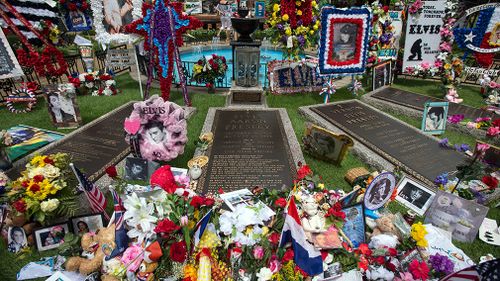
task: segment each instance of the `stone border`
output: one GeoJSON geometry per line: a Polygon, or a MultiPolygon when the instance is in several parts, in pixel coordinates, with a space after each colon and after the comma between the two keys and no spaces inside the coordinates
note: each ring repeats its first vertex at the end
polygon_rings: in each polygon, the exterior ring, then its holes
{"type": "MultiPolygon", "coordinates": [[[[414,118],[421,120],[423,112],[418,110],[414,108],[408,107],[373,97],[371,96],[390,86],[386,86],[370,92],[362,96],[361,99],[365,103],[377,108],[378,109],[386,112],[390,112],[414,118]]],[[[498,145],[500,144],[500,138],[490,138],[486,136],[486,131],[478,129],[471,129],[459,124],[452,124],[447,122],[446,128],[464,134],[472,136],[472,137],[498,145]]]]}
{"type": "MultiPolygon", "coordinates": [[[[307,119],[314,123],[335,133],[344,134],[351,137],[355,143],[352,149],[353,154],[359,158],[368,165],[378,170],[382,170],[393,171],[397,167],[381,155],[377,153],[373,150],[353,137],[348,133],[331,123],[315,112],[310,108],[315,107],[321,107],[333,104],[339,104],[351,102],[354,100],[348,100],[331,103],[312,105],[299,107],[299,113],[307,119]]],[[[370,105],[358,100],[358,101],[369,108],[374,110],[398,122],[403,126],[409,127],[417,133],[422,134],[420,130],[370,105]]],[[[433,187],[434,183],[430,180],[419,176],[419,180],[433,187]]],[[[423,134],[424,136],[439,142],[439,138],[429,135],[423,134]]],[[[416,177],[404,171],[401,172],[410,177],[414,178],[416,177]]]]}
{"type": "MultiPolygon", "coordinates": [[[[215,115],[216,110],[236,111],[247,110],[270,111],[279,111],[281,119],[288,143],[289,148],[297,169],[298,167],[297,165],[299,161],[304,165],[306,163],[303,155],[301,147],[296,137],[295,132],[292,125],[287,113],[286,109],[282,108],[271,108],[235,106],[229,107],[213,107],[208,110],[204,124],[200,134],[207,132],[212,132],[215,115]]],[[[207,151],[203,151],[198,148],[196,148],[194,156],[206,155],[207,151]]]]}

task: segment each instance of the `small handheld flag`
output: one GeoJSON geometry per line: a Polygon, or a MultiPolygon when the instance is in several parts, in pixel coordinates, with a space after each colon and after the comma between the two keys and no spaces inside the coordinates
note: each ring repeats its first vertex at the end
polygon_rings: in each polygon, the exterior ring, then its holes
{"type": "Polygon", "coordinates": [[[97,213],[103,213],[107,220],[111,219],[105,211],[105,209],[107,204],[107,200],[103,193],[72,163],[70,163],[70,167],[71,167],[79,183],[81,188],[85,194],[90,205],[92,212],[97,213]]]}

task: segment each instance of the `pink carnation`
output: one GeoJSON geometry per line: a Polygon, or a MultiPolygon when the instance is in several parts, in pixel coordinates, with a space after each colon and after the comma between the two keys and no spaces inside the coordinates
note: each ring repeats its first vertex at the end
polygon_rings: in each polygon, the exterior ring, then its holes
{"type": "Polygon", "coordinates": [[[422,61],[421,66],[424,70],[428,70],[430,67],[430,63],[428,62],[423,62],[422,61]]]}
{"type": "Polygon", "coordinates": [[[142,248],[138,245],[132,245],[125,250],[121,259],[121,262],[126,265],[130,264],[128,267],[128,271],[133,272],[137,271],[137,270],[142,262],[144,253],[142,248]]]}
{"type": "Polygon", "coordinates": [[[439,46],[441,51],[451,52],[451,46],[448,42],[444,42],[439,45],[441,46],[439,46]]]}
{"type": "Polygon", "coordinates": [[[494,137],[500,134],[500,128],[498,127],[490,127],[489,129],[488,127],[487,133],[486,133],[488,137],[494,137]]]}

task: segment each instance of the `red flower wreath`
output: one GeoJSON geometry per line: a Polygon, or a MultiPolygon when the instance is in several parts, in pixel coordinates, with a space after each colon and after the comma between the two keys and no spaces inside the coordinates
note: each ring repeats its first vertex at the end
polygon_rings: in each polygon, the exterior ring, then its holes
{"type": "Polygon", "coordinates": [[[41,56],[35,66],[36,71],[39,75],[57,77],[61,76],[67,72],[68,65],[65,60],[63,53],[55,48],[51,46],[47,46],[42,52],[41,56]],[[59,65],[59,67],[55,69],[55,63],[59,65]],[[53,57],[56,59],[54,64],[53,57]]]}

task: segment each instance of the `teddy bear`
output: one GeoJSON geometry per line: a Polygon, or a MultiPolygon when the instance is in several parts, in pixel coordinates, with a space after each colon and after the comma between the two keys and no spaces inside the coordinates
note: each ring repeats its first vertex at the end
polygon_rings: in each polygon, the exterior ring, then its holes
{"type": "Polygon", "coordinates": [[[155,280],[154,273],[154,272],[158,266],[158,262],[153,262],[149,263],[145,261],[144,260],[140,266],[139,271],[137,274],[137,276],[138,280],[143,281],[150,281],[155,280]]]}
{"type": "Polygon", "coordinates": [[[87,252],[93,252],[94,254],[93,258],[73,257],[68,258],[66,265],[66,270],[71,271],[79,271],[83,275],[88,275],[101,269],[104,259],[106,255],[104,251],[110,251],[109,254],[114,249],[115,241],[115,224],[112,224],[105,228],[101,228],[97,234],[91,233],[86,233],[82,236],[81,243],[83,250],[87,252]]]}
{"type": "Polygon", "coordinates": [[[379,218],[375,220],[376,224],[376,226],[373,230],[371,236],[375,236],[381,234],[392,234],[397,236],[398,233],[396,228],[393,223],[395,219],[395,215],[393,214],[385,214],[379,218]]]}

